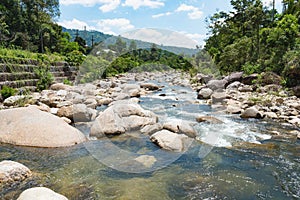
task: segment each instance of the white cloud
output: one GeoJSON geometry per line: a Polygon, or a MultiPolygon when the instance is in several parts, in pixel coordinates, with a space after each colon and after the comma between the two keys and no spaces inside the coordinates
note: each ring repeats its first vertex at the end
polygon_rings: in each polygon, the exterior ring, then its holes
{"type": "Polygon", "coordinates": [[[154,15],[152,15],[152,18],[159,18],[164,16],[168,16],[172,14],[171,12],[165,12],[167,13],[162,13],[154,15]]]}
{"type": "Polygon", "coordinates": [[[64,20],[60,22],[58,22],[59,25],[69,29],[74,29],[83,30],[85,26],[87,30],[95,30],[95,27],[89,26],[87,23],[74,18],[75,19],[69,20],[71,21],[65,20],[64,20]]]}
{"type": "Polygon", "coordinates": [[[193,11],[199,9],[197,8],[196,7],[184,4],[182,4],[176,9],[176,12],[193,11]]]}
{"type": "Polygon", "coordinates": [[[98,21],[96,26],[97,30],[98,30],[105,33],[110,34],[116,35],[119,33],[123,32],[128,31],[134,28],[134,27],[128,19],[122,18],[117,18],[113,19],[105,19],[98,21]]]}
{"type": "Polygon", "coordinates": [[[204,39],[208,36],[204,34],[205,35],[196,33],[192,33],[180,32],[189,38],[195,41],[198,45],[203,46],[204,46],[205,42],[204,44],[204,39]]]}
{"type": "Polygon", "coordinates": [[[176,12],[188,12],[188,16],[189,18],[194,20],[195,19],[199,19],[203,16],[203,12],[197,7],[185,4],[181,4],[175,11],[176,12]]]}
{"type": "Polygon", "coordinates": [[[139,8],[144,6],[145,7],[156,8],[163,7],[165,4],[160,0],[126,0],[125,3],[121,4],[124,6],[128,6],[131,7],[135,10],[137,10],[139,8]]]}
{"type": "Polygon", "coordinates": [[[152,43],[158,44],[158,45],[162,44],[166,46],[174,46],[190,48],[195,48],[198,43],[199,45],[199,43],[183,34],[174,31],[155,29],[140,29],[132,31],[122,34],[122,36],[131,39],[133,39],[145,41],[152,43]]]}
{"type": "Polygon", "coordinates": [[[103,12],[107,12],[111,11],[115,9],[121,4],[121,0],[60,0],[60,3],[63,5],[67,5],[65,6],[72,5],[76,5],[74,4],[82,5],[88,7],[90,7],[101,4],[102,5],[98,8],[103,12]]]}
{"type": "Polygon", "coordinates": [[[120,0],[111,0],[109,1],[107,2],[109,3],[106,3],[103,5],[98,8],[103,12],[109,12],[116,9],[120,4],[121,3],[120,0]]]}

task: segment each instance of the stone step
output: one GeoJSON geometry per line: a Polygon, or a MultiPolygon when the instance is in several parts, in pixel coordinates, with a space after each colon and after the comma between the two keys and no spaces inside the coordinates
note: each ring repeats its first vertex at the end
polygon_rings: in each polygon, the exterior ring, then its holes
{"type": "Polygon", "coordinates": [[[19,88],[27,86],[36,86],[39,79],[26,79],[28,80],[24,80],[10,81],[0,82],[0,87],[1,89],[4,85],[14,88],[19,88]]]}
{"type": "Polygon", "coordinates": [[[10,81],[19,80],[34,79],[38,78],[36,74],[31,72],[18,72],[16,73],[0,73],[0,82],[10,81]]]}

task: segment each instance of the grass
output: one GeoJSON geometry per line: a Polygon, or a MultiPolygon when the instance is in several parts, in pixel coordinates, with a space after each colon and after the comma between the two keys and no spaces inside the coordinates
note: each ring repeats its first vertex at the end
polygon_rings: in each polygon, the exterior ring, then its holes
{"type": "Polygon", "coordinates": [[[11,49],[0,47],[0,62],[4,63],[21,64],[39,64],[37,63],[51,64],[65,60],[65,57],[57,54],[45,54],[35,53],[28,51],[16,49],[11,49]]]}

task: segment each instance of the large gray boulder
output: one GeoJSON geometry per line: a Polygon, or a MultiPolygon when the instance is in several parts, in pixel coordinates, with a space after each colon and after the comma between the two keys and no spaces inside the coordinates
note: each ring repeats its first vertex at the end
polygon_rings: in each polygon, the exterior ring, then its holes
{"type": "Polygon", "coordinates": [[[93,109],[88,107],[84,104],[76,104],[74,105],[68,106],[64,106],[58,109],[57,115],[60,117],[65,117],[73,121],[74,122],[87,122],[92,121],[95,119],[96,115],[96,110],[93,109]]]}
{"type": "Polygon", "coordinates": [[[207,83],[207,87],[214,91],[217,90],[225,89],[225,86],[228,82],[227,81],[223,79],[224,80],[211,80],[207,83]]]}
{"type": "Polygon", "coordinates": [[[224,80],[225,80],[229,83],[227,83],[228,85],[236,81],[242,81],[243,75],[245,73],[241,72],[234,72],[224,78],[224,80]]]}
{"type": "Polygon", "coordinates": [[[68,200],[66,197],[53,191],[50,189],[43,187],[35,187],[26,190],[22,192],[20,196],[19,196],[17,200],[68,200]]]}
{"type": "Polygon", "coordinates": [[[159,86],[153,83],[142,83],[140,86],[140,87],[145,89],[148,90],[153,91],[154,90],[158,90],[159,88],[159,86]]]}
{"type": "Polygon", "coordinates": [[[209,99],[213,93],[213,90],[209,88],[203,88],[199,91],[198,96],[197,98],[200,99],[209,99]]]}
{"type": "Polygon", "coordinates": [[[256,107],[252,106],[254,107],[247,108],[241,115],[241,118],[255,118],[259,119],[264,117],[262,113],[258,111],[256,107]]]}
{"type": "Polygon", "coordinates": [[[62,147],[71,146],[85,141],[86,139],[84,135],[80,131],[69,125],[62,119],[49,113],[41,111],[39,109],[32,107],[27,108],[19,108],[4,110],[0,111],[0,142],[16,145],[39,147],[62,147]]]}
{"type": "Polygon", "coordinates": [[[195,138],[197,134],[197,133],[193,127],[186,121],[177,119],[167,120],[163,125],[163,128],[169,130],[173,132],[187,135],[188,137],[195,138]]]}
{"type": "Polygon", "coordinates": [[[0,185],[12,184],[15,182],[23,181],[23,180],[32,175],[31,171],[25,166],[24,165],[17,162],[6,160],[0,162],[0,185]]]}
{"type": "Polygon", "coordinates": [[[162,148],[170,151],[179,152],[186,151],[191,144],[193,140],[187,136],[183,134],[178,134],[167,130],[163,130],[158,132],[157,132],[150,137],[151,141],[156,144],[162,148]]]}
{"type": "Polygon", "coordinates": [[[147,125],[155,124],[157,121],[157,116],[153,113],[149,111],[145,110],[139,105],[135,103],[128,101],[124,101],[124,103],[115,103],[108,108],[97,117],[91,128],[91,136],[99,137],[103,137],[105,135],[113,135],[125,133],[128,130],[140,128],[147,125]]]}

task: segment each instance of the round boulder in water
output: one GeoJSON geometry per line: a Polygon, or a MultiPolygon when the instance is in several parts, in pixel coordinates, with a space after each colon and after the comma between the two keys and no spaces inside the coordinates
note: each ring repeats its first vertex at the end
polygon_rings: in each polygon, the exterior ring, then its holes
{"type": "Polygon", "coordinates": [[[0,142],[16,145],[39,147],[63,147],[70,146],[86,141],[86,138],[80,131],[69,125],[62,119],[49,113],[41,111],[39,109],[32,107],[26,108],[19,108],[4,110],[0,111],[0,119],[1,117],[0,126],[0,142]]]}
{"type": "Polygon", "coordinates": [[[21,194],[17,200],[31,200],[35,199],[44,200],[68,200],[66,197],[53,191],[50,189],[43,187],[34,187],[36,188],[31,188],[24,191],[21,194]]]}

